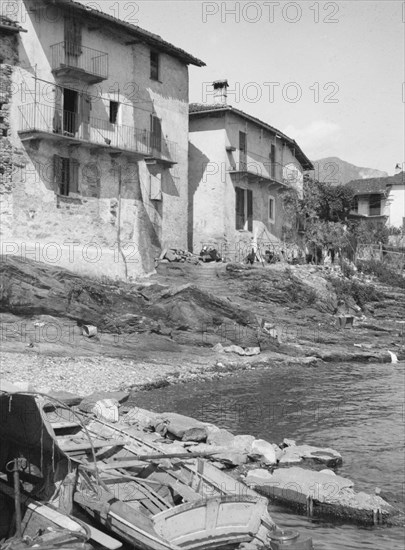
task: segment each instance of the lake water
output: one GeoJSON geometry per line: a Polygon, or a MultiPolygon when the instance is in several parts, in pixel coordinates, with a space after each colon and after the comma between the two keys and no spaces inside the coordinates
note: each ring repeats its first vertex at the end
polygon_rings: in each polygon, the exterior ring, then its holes
{"type": "MultiPolygon", "coordinates": [[[[405,434],[405,363],[393,364],[330,364],[320,367],[296,366],[285,367],[275,366],[268,369],[245,372],[234,376],[203,383],[191,383],[135,394],[133,399],[139,407],[162,411],[177,412],[214,423],[237,434],[250,434],[279,444],[285,437],[295,439],[299,443],[335,448],[343,455],[343,464],[336,472],[353,480],[356,489],[372,493],[379,487],[404,504],[405,434]]],[[[368,549],[404,550],[404,532],[402,528],[362,528],[351,525],[341,525],[320,520],[311,520],[270,504],[271,515],[280,526],[293,528],[312,535],[316,550],[368,549]]]]}

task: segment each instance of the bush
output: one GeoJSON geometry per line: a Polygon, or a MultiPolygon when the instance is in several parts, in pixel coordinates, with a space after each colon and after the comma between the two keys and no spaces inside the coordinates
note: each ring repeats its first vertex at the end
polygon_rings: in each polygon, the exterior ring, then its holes
{"type": "Polygon", "coordinates": [[[399,273],[393,269],[382,262],[374,259],[368,260],[359,260],[357,263],[357,267],[358,271],[363,273],[367,275],[371,275],[376,277],[379,281],[385,284],[392,286],[398,286],[402,288],[405,286],[405,280],[403,276],[399,273]]]}
{"type": "Polygon", "coordinates": [[[383,299],[383,295],[378,291],[374,285],[364,284],[354,280],[331,278],[331,282],[337,295],[338,300],[346,301],[348,297],[352,297],[356,304],[362,308],[363,308],[366,303],[371,302],[378,302],[383,299]]]}

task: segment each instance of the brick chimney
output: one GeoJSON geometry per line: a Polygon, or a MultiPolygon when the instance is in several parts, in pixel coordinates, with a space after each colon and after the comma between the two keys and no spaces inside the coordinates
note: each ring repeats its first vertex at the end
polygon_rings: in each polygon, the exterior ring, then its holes
{"type": "Polygon", "coordinates": [[[226,105],[227,103],[227,89],[229,86],[228,81],[225,79],[221,79],[223,80],[218,80],[213,82],[214,96],[214,103],[218,104],[222,104],[226,105]]]}

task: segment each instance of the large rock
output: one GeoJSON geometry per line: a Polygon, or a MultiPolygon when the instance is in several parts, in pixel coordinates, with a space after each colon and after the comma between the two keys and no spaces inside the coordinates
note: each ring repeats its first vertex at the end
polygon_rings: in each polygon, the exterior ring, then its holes
{"type": "Polygon", "coordinates": [[[133,426],[137,426],[141,429],[153,429],[157,426],[160,415],[151,411],[147,410],[138,407],[134,407],[128,410],[128,411],[122,419],[125,424],[133,426]]]}
{"type": "Polygon", "coordinates": [[[240,452],[250,454],[252,449],[252,445],[255,440],[254,436],[248,435],[237,435],[233,438],[232,445],[233,449],[240,452]]]}
{"type": "Polygon", "coordinates": [[[190,417],[186,416],[176,413],[164,413],[159,416],[161,422],[166,424],[168,433],[169,432],[181,440],[188,431],[196,428],[204,430],[205,428],[205,424],[201,422],[190,417]]]}
{"type": "Polygon", "coordinates": [[[258,469],[250,470],[245,477],[244,482],[249,486],[253,487],[259,485],[259,486],[264,485],[272,480],[272,475],[269,471],[265,469],[260,468],[258,469]]]}
{"type": "Polygon", "coordinates": [[[275,464],[277,461],[275,450],[272,444],[262,439],[257,439],[252,443],[251,452],[252,455],[259,455],[262,461],[269,464],[275,464]]]}
{"type": "Polygon", "coordinates": [[[322,473],[297,467],[281,468],[275,470],[270,478],[267,478],[261,486],[270,489],[269,494],[297,502],[305,502],[308,495],[320,502],[333,502],[341,493],[342,489],[352,488],[354,484],[351,480],[340,476],[332,476],[328,473],[322,473]]]}
{"type": "Polygon", "coordinates": [[[207,427],[207,443],[211,445],[222,446],[228,447],[232,446],[234,441],[235,437],[232,433],[225,429],[222,429],[209,426],[211,427],[207,427]]]}
{"type": "Polygon", "coordinates": [[[311,459],[317,462],[322,463],[328,466],[335,466],[342,463],[342,457],[340,453],[331,448],[323,448],[307,445],[292,445],[284,449],[280,461],[281,464],[289,464],[298,463],[305,459],[311,459]]]}
{"type": "Polygon", "coordinates": [[[97,402],[107,399],[111,399],[117,402],[117,403],[121,403],[127,400],[129,395],[127,392],[113,392],[97,391],[87,396],[82,399],[79,405],[79,409],[84,412],[92,412],[97,402]]]}
{"type": "Polygon", "coordinates": [[[202,442],[206,441],[207,437],[207,432],[205,427],[195,427],[193,428],[187,429],[182,438],[182,441],[198,442],[202,442]]]}

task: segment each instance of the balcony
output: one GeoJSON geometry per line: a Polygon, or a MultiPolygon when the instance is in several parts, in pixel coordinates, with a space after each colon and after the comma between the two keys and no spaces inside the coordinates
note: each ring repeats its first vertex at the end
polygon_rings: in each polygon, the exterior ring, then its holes
{"type": "Polygon", "coordinates": [[[285,185],[282,181],[278,180],[274,175],[277,173],[276,166],[251,160],[238,162],[230,166],[227,171],[237,179],[245,179],[250,183],[260,181],[274,184],[285,185]]]}
{"type": "Polygon", "coordinates": [[[176,143],[164,139],[145,130],[141,130],[131,126],[114,124],[107,120],[91,117],[85,120],[77,113],[55,108],[55,106],[36,103],[19,106],[20,114],[19,134],[22,141],[49,139],[59,141],[63,140],[67,145],[80,145],[87,146],[93,149],[101,149],[113,152],[124,152],[131,153],[136,159],[155,162],[170,166],[176,163],[176,143]]]}
{"type": "Polygon", "coordinates": [[[73,78],[90,84],[94,84],[102,81],[108,78],[108,54],[91,48],[85,47],[79,44],[64,41],[51,46],[51,65],[53,73],[57,76],[73,78]]]}

